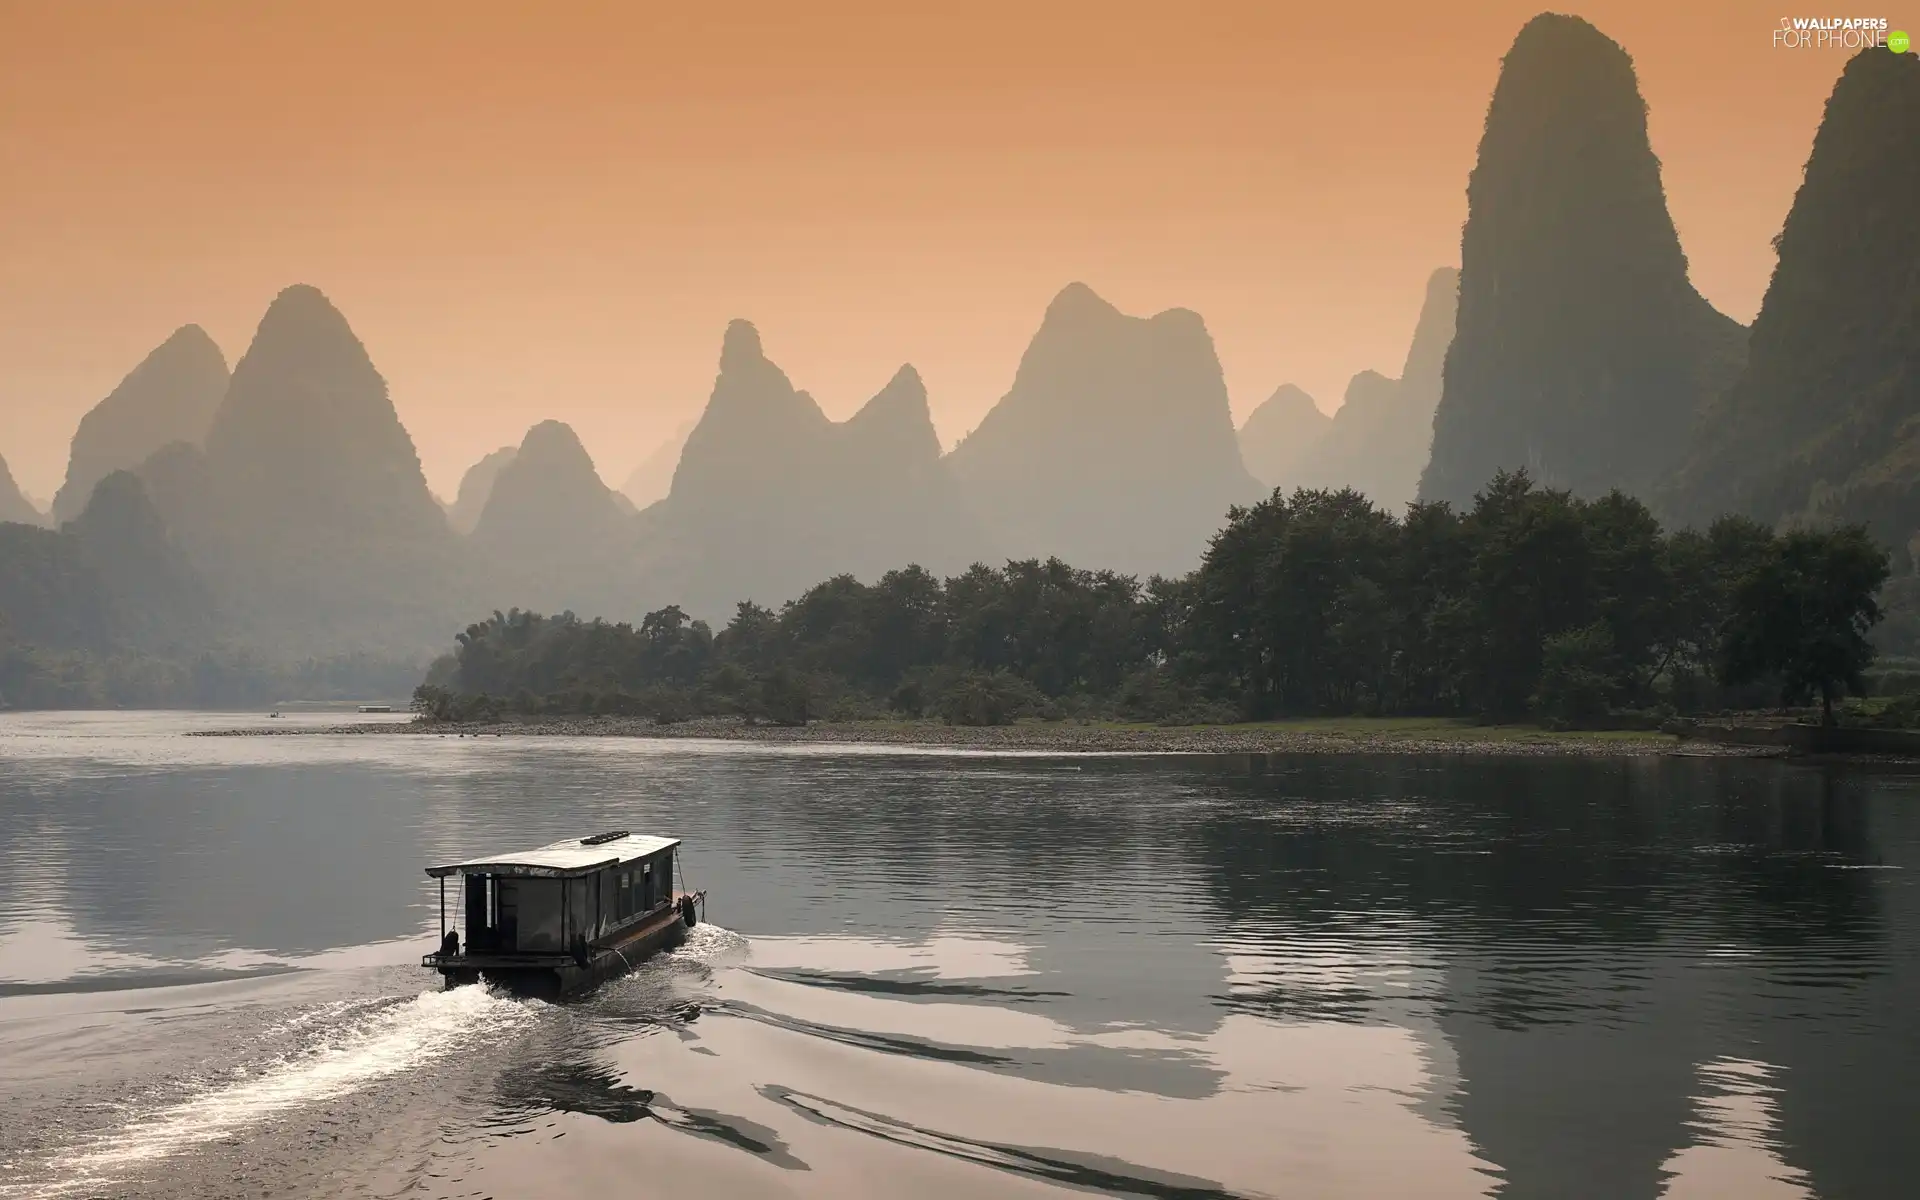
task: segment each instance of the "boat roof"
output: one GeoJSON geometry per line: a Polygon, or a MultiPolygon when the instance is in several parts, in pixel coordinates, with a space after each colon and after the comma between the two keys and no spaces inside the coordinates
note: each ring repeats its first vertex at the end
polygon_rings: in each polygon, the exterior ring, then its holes
{"type": "Polygon", "coordinates": [[[438,877],[456,873],[548,877],[569,877],[583,875],[622,863],[649,857],[679,844],[679,839],[621,832],[616,836],[602,834],[583,839],[569,839],[531,850],[504,853],[452,863],[428,866],[425,873],[438,877]]]}

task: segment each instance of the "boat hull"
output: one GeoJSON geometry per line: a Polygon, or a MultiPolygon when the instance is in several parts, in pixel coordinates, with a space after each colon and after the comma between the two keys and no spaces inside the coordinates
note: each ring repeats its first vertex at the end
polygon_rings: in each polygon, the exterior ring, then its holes
{"type": "Polygon", "coordinates": [[[580,994],[626,973],[657,954],[675,948],[685,940],[690,928],[680,905],[674,905],[589,949],[583,960],[560,955],[429,955],[422,963],[441,972],[447,989],[482,982],[525,996],[553,1000],[580,994]]]}

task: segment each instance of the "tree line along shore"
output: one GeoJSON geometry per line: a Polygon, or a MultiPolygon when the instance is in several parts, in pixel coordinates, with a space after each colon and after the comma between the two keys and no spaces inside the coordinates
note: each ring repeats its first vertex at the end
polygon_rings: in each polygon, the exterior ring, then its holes
{"type": "Polygon", "coordinates": [[[777,610],[744,601],[719,631],[670,605],[634,624],[512,610],[468,626],[413,696],[422,727],[461,730],[510,724],[569,731],[777,730],[823,724],[884,741],[889,721],[907,731],[1073,725],[1075,743],[1097,742],[1122,726],[1216,730],[1209,745],[1269,744],[1275,737],[1478,744],[1514,740],[1500,728],[1613,731],[1617,741],[1659,742],[1660,723],[1675,717],[1816,703],[1825,722],[1911,723],[1911,700],[1845,701],[1868,692],[1877,592],[1889,574],[1888,555],[1858,527],[1778,533],[1746,518],[1724,517],[1703,530],[1665,531],[1642,503],[1616,491],[1591,501],[1502,472],[1461,512],[1444,503],[1416,504],[1396,517],[1352,491],[1297,491],[1233,510],[1192,574],[1144,580],[1037,559],[974,568],[944,579],[911,565],[866,584],[847,575],[821,582],[777,610]],[[1330,725],[1232,732],[1238,727],[1301,719],[1330,725]]]}

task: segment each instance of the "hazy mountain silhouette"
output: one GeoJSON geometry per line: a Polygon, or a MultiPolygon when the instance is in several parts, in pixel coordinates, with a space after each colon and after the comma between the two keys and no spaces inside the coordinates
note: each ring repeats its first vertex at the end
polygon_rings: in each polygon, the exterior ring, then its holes
{"type": "Polygon", "coordinates": [[[1544,483],[1591,495],[1616,487],[1641,492],[1675,465],[1701,401],[1721,391],[1741,366],[1744,335],[1740,325],[1714,310],[1692,287],[1647,135],[1646,112],[1630,59],[1622,48],[1580,18],[1544,13],[1523,27],[1502,65],[1468,191],[1468,217],[1463,236],[1458,328],[1446,360],[1444,393],[1435,416],[1432,455],[1419,488],[1423,498],[1465,502],[1498,470],[1525,467],[1544,483]]]}
{"type": "Polygon", "coordinates": [[[459,577],[458,548],[443,512],[428,490],[411,439],[400,423],[383,381],[344,318],[318,290],[301,284],[282,291],[265,314],[208,431],[204,454],[177,443],[152,456],[142,471],[157,506],[210,587],[239,605],[254,629],[281,644],[407,650],[442,641],[456,606],[451,601],[459,577]]]}
{"type": "Polygon", "coordinates": [[[0,523],[9,522],[38,526],[46,523],[46,518],[27,498],[18,486],[4,458],[0,458],[0,523]]]}
{"type": "Polygon", "coordinates": [[[1219,361],[1202,319],[1190,310],[1173,309],[1145,319],[1125,315],[1077,282],[1058,293],[1022,359],[1011,390],[947,459],[973,509],[1005,552],[1016,557],[1059,557],[1079,567],[1174,574],[1196,566],[1209,536],[1222,525],[1229,505],[1257,498],[1263,490],[1242,463],[1219,361]]]}
{"type": "Polygon", "coordinates": [[[716,619],[742,599],[776,604],[818,579],[819,557],[810,543],[822,534],[809,507],[832,424],[808,395],[795,389],[784,373],[765,356],[757,330],[748,321],[734,320],[726,329],[714,389],[679,458],[669,496],[643,513],[652,598],[716,619]]]}
{"type": "Polygon", "coordinates": [[[667,496],[671,491],[674,475],[686,443],[697,422],[688,422],[679,427],[672,435],[653,450],[633,471],[619,489],[637,509],[644,509],[667,496]]]}
{"type": "Polygon", "coordinates": [[[1302,460],[1294,477],[1305,486],[1330,488],[1353,487],[1384,508],[1396,511],[1415,499],[1432,442],[1435,411],[1441,399],[1443,364],[1455,331],[1459,273],[1454,268],[1440,268],[1429,277],[1421,312],[1400,378],[1392,380],[1370,370],[1354,375],[1325,435],[1302,460]]]}
{"type": "Polygon", "coordinates": [[[446,506],[449,522],[455,531],[462,534],[471,534],[480,519],[496,481],[504,468],[513,460],[517,447],[506,446],[487,454],[466,471],[462,477],[454,502],[446,506]]]}
{"type": "Polygon", "coordinates": [[[91,651],[162,648],[201,642],[213,627],[211,598],[168,533],[137,477],[127,472],[114,472],[97,484],[87,508],[58,532],[14,524],[0,525],[0,627],[6,636],[35,645],[91,651]]]}
{"type": "Polygon", "coordinates": [[[215,629],[215,600],[171,536],[139,477],[124,469],[110,473],[95,485],[85,510],[62,529],[75,540],[82,561],[94,572],[109,596],[115,642],[149,648],[199,644],[215,629]]]}
{"type": "Polygon", "coordinates": [[[742,599],[774,605],[837,573],[869,577],[912,561],[937,569],[959,569],[979,547],[979,537],[942,462],[921,379],[907,366],[853,418],[837,426],[765,356],[755,327],[737,320],[726,331],[714,393],[680,455],[669,496],[642,513],[648,596],[712,618],[724,617],[742,599]]]}
{"type": "Polygon", "coordinates": [[[88,648],[110,646],[114,639],[113,605],[102,582],[82,557],[77,539],[63,532],[15,522],[0,523],[0,650],[13,643],[61,648],[88,648]]]}
{"type": "Polygon", "coordinates": [[[1298,467],[1332,426],[1332,419],[1319,409],[1311,396],[1294,384],[1285,383],[1251,413],[1237,434],[1245,468],[1265,487],[1290,490],[1298,483],[1298,467]]]}
{"type": "Polygon", "coordinates": [[[841,570],[868,580],[913,561],[941,573],[956,572],[987,555],[987,541],[944,460],[923,380],[912,365],[903,365],[880,392],[844,423],[835,427],[829,440],[822,508],[832,528],[840,532],[833,560],[841,570]]]}
{"type": "Polygon", "coordinates": [[[532,427],[501,468],[471,538],[482,557],[496,607],[520,606],[548,612],[572,610],[588,614],[611,613],[630,601],[635,553],[633,516],[598,476],[591,458],[572,429],[559,421],[546,421],[532,427]]]}
{"type": "Polygon", "coordinates": [[[1798,517],[1868,522],[1883,540],[1902,547],[1920,525],[1920,282],[1909,253],[1892,250],[1908,241],[1920,202],[1920,161],[1888,148],[1908,144],[1920,126],[1920,57],[1872,48],[1850,60],[1832,92],[1799,189],[1777,244],[1779,261],[1752,332],[1748,368],[1724,397],[1704,413],[1696,445],[1670,491],[1673,509],[1686,518],[1701,522],[1722,511],[1741,511],[1767,521],[1798,517]]]}
{"type": "Polygon", "coordinates": [[[53,516],[61,523],[75,518],[87,505],[94,485],[113,471],[134,469],[160,448],[176,441],[198,444],[204,437],[229,384],[229,372],[221,350],[197,324],[180,327],[126,376],[112,392],[83,416],[73,439],[66,478],[53,503],[53,516]]]}

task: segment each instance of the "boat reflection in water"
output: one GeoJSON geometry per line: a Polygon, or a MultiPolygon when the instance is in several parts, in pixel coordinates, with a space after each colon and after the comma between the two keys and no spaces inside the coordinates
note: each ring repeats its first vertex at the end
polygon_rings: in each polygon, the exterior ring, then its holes
{"type": "Polygon", "coordinates": [[[440,879],[441,949],[424,957],[421,965],[440,971],[449,987],[485,980],[523,994],[552,998],[574,994],[622,974],[659,951],[677,946],[700,917],[705,893],[675,890],[678,839],[640,835],[618,830],[528,850],[427,867],[427,874],[440,879]],[[448,923],[447,879],[457,876],[455,923],[448,923]]]}

